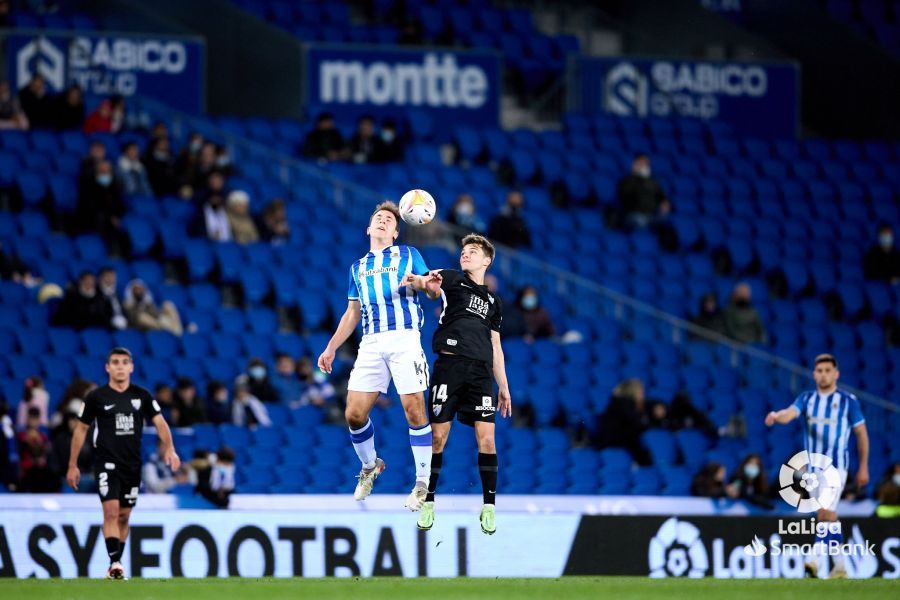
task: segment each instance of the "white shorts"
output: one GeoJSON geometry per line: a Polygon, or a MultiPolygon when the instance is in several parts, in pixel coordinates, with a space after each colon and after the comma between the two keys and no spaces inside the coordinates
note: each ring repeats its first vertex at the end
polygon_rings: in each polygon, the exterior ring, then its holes
{"type": "Polygon", "coordinates": [[[427,360],[421,346],[419,331],[409,330],[397,330],[365,335],[360,344],[356,361],[350,375],[348,386],[349,391],[385,393],[392,378],[398,394],[413,394],[427,390],[429,377],[427,360]]]}
{"type": "Polygon", "coordinates": [[[836,490],[833,500],[829,506],[823,506],[824,509],[835,512],[838,510],[838,505],[847,482],[848,475],[848,471],[841,469],[837,469],[840,477],[840,486],[836,490]]]}

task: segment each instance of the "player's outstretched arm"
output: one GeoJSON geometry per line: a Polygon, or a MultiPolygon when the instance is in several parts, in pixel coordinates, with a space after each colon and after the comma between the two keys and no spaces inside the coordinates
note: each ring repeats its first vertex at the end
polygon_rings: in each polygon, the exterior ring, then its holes
{"type": "Polygon", "coordinates": [[[859,466],[857,474],[857,485],[861,488],[868,484],[869,480],[868,464],[869,448],[869,440],[865,423],[862,423],[853,428],[856,437],[859,460],[859,466]]]}
{"type": "Polygon", "coordinates": [[[325,349],[319,357],[317,363],[319,369],[326,373],[332,373],[332,366],[337,349],[349,338],[359,323],[361,316],[360,302],[357,300],[350,300],[343,316],[336,330],[325,349]]]}
{"type": "Polygon", "coordinates": [[[424,292],[430,299],[434,300],[440,297],[440,289],[442,281],[442,277],[439,271],[432,271],[427,275],[422,276],[413,274],[406,275],[400,282],[400,286],[407,286],[416,291],[424,292]]]}
{"type": "Polygon", "coordinates": [[[511,416],[511,395],[509,389],[505,368],[505,358],[502,349],[501,341],[499,332],[495,331],[491,331],[491,338],[493,353],[493,366],[494,376],[499,388],[499,399],[498,406],[501,417],[507,417],[511,416]]]}
{"type": "Polygon", "coordinates": [[[72,433],[72,437],[69,460],[66,478],[67,482],[73,490],[77,491],[80,480],[80,471],[78,467],[78,458],[81,452],[89,427],[90,426],[78,420],[72,433]]]}
{"type": "Polygon", "coordinates": [[[770,411],[765,418],[765,425],[771,427],[776,423],[784,425],[790,423],[799,416],[799,411],[794,405],[778,411],[770,411]]]}
{"type": "Polygon", "coordinates": [[[180,468],[181,463],[180,458],[175,451],[173,439],[170,429],[164,418],[160,413],[153,417],[152,421],[163,444],[163,459],[166,465],[174,472],[180,468]]]}

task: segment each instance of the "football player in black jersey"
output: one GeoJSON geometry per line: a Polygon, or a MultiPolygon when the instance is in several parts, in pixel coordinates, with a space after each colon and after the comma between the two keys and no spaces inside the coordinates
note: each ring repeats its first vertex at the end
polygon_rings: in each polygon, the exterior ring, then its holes
{"type": "Polygon", "coordinates": [[[498,466],[494,436],[496,411],[504,418],[511,415],[511,401],[500,340],[502,309],[500,298],[492,294],[483,283],[485,274],[496,254],[493,245],[483,236],[471,234],[463,238],[460,259],[461,271],[451,270],[432,271],[428,276],[408,275],[402,283],[425,292],[432,299],[442,298],[443,307],[438,328],[433,337],[433,351],[437,354],[431,382],[431,416],[433,438],[431,472],[428,495],[418,520],[418,528],[428,530],[434,523],[434,496],[443,461],[443,452],[454,416],[462,423],[474,427],[479,452],[478,461],[483,490],[483,506],[480,517],[481,530],[488,535],[496,532],[495,501],[498,466]],[[494,379],[499,389],[499,398],[494,394],[494,379]]]}
{"type": "Polygon", "coordinates": [[[159,404],[146,389],[132,384],[131,378],[134,368],[131,352],[127,348],[116,347],[109,352],[105,367],[109,377],[108,384],[95,389],[85,397],[78,415],[79,419],[73,434],[66,482],[77,491],[81,475],[76,459],[79,455],[91,424],[96,421],[93,444],[95,448],[94,469],[103,512],[103,531],[110,560],[107,579],[125,579],[121,560],[129,530],[129,518],[138,496],[141,479],[141,444],[144,419],[150,420],[155,427],[163,446],[163,459],[174,472],[180,467],[180,460],[174,448],[171,432],[161,413],[159,404]]]}

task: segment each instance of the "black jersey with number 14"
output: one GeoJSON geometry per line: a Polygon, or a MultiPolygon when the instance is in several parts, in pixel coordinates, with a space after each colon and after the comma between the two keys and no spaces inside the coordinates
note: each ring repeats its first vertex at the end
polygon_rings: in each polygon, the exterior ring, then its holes
{"type": "Polygon", "coordinates": [[[439,271],[442,277],[441,296],[443,307],[438,328],[434,335],[432,347],[435,353],[449,353],[485,362],[490,366],[493,362],[493,349],[491,339],[491,331],[499,332],[502,318],[502,309],[500,299],[489,291],[486,286],[477,284],[462,272],[448,269],[439,271]]]}
{"type": "Polygon", "coordinates": [[[124,470],[141,470],[141,447],[143,424],[145,418],[150,420],[161,412],[159,405],[147,389],[132,384],[123,392],[116,391],[107,384],[90,392],[85,399],[78,419],[89,425],[96,420],[94,445],[96,449],[95,463],[114,463],[117,468],[124,470]]]}

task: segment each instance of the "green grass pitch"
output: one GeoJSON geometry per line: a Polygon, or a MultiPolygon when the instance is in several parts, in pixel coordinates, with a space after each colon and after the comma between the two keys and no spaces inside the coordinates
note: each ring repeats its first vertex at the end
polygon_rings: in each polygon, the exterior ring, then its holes
{"type": "Polygon", "coordinates": [[[98,580],[9,580],[0,582],[0,595],[4,600],[22,599],[133,600],[153,599],[168,600],[187,598],[191,600],[256,599],[320,599],[401,600],[407,598],[484,600],[533,600],[537,598],[582,599],[658,599],[688,598],[695,600],[765,599],[810,597],[818,599],[836,598],[859,600],[870,598],[900,598],[900,580],[753,580],[677,579],[655,580],[644,577],[567,577],[560,579],[403,579],[399,578],[345,579],[173,579],[165,580],[139,579],[121,582],[98,580]]]}

